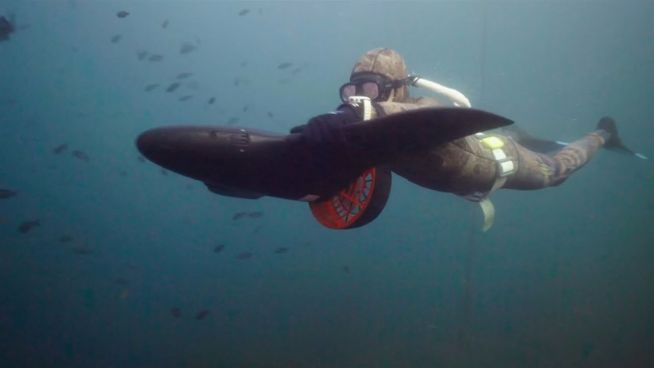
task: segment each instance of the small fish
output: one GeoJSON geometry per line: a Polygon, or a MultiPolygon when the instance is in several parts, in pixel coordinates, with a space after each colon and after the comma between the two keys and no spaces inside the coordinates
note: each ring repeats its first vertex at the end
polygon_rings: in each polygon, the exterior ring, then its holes
{"type": "Polygon", "coordinates": [[[592,343],[588,342],[585,342],[582,347],[581,354],[584,359],[584,360],[588,359],[595,349],[595,347],[592,343]]]}
{"type": "Polygon", "coordinates": [[[234,86],[247,85],[249,84],[249,80],[245,77],[235,77],[234,80],[234,86]]]}
{"type": "Polygon", "coordinates": [[[174,82],[168,86],[166,90],[166,92],[170,93],[171,92],[175,91],[180,85],[180,83],[178,82],[174,82]]]}
{"type": "Polygon", "coordinates": [[[182,315],[181,309],[179,307],[175,307],[171,309],[171,315],[175,318],[180,318],[182,315]]]}
{"type": "Polygon", "coordinates": [[[162,60],[163,60],[163,56],[159,54],[153,54],[148,57],[148,60],[152,62],[158,62],[162,60]]]}
{"type": "Polygon", "coordinates": [[[167,19],[163,21],[161,25],[161,27],[165,29],[169,24],[169,20],[167,19]]]}
{"type": "Polygon", "coordinates": [[[345,265],[346,266],[342,266],[342,268],[341,268],[343,272],[347,273],[345,274],[350,274],[350,270],[349,266],[345,265]]]}
{"type": "Polygon", "coordinates": [[[186,95],[181,97],[177,100],[183,102],[188,100],[194,96],[192,95],[186,95]]]}
{"type": "Polygon", "coordinates": [[[41,225],[39,220],[28,220],[23,222],[19,225],[18,230],[20,233],[25,234],[32,230],[33,229],[41,225]]]}
{"type": "Polygon", "coordinates": [[[74,240],[73,237],[67,234],[61,235],[58,239],[59,242],[66,243],[70,242],[74,240]]]}
{"type": "Polygon", "coordinates": [[[123,18],[127,17],[130,13],[124,10],[123,10],[116,12],[116,16],[119,18],[123,18]]]}
{"type": "Polygon", "coordinates": [[[276,254],[280,254],[287,253],[289,249],[286,247],[280,247],[276,249],[275,249],[274,253],[276,254]]]}
{"type": "Polygon", "coordinates": [[[154,83],[152,84],[148,84],[144,89],[144,91],[149,92],[157,88],[159,85],[158,83],[154,83]]]}
{"type": "Polygon", "coordinates": [[[0,105],[5,106],[15,106],[17,102],[17,101],[15,98],[11,97],[10,98],[4,99],[0,101],[0,105]]]}
{"type": "Polygon", "coordinates": [[[301,67],[298,67],[294,68],[291,72],[292,75],[295,75],[299,73],[302,69],[301,67]]]}
{"type": "Polygon", "coordinates": [[[68,146],[68,144],[64,143],[62,144],[61,144],[52,149],[52,152],[55,154],[60,154],[67,150],[68,146]]]}
{"type": "Polygon", "coordinates": [[[193,51],[197,48],[196,46],[188,42],[184,42],[180,47],[180,54],[185,54],[189,53],[193,51]]]}
{"type": "Polygon", "coordinates": [[[283,62],[279,64],[278,63],[277,69],[283,70],[288,68],[292,66],[293,64],[290,62],[283,62]]]}
{"type": "Polygon", "coordinates": [[[168,171],[165,169],[161,168],[160,171],[161,174],[165,176],[169,175],[168,174],[168,171]]]}
{"type": "Polygon", "coordinates": [[[214,254],[215,253],[219,253],[223,251],[225,247],[225,245],[223,244],[218,244],[220,245],[216,245],[213,249],[214,254]]]}
{"type": "Polygon", "coordinates": [[[246,14],[250,13],[250,9],[243,9],[239,11],[238,15],[241,16],[248,15],[246,14]]]}
{"type": "Polygon", "coordinates": [[[246,61],[242,61],[240,64],[241,67],[246,67],[248,64],[248,62],[246,61]]]}
{"type": "Polygon", "coordinates": [[[254,218],[259,218],[263,216],[263,212],[259,211],[252,211],[250,212],[237,212],[233,214],[232,220],[237,220],[245,217],[254,218]]]}
{"type": "Polygon", "coordinates": [[[215,97],[211,97],[208,101],[208,105],[209,103],[210,105],[215,103],[216,99],[215,97]]]}
{"type": "Polygon", "coordinates": [[[247,252],[242,252],[238,254],[237,254],[235,258],[238,260],[247,260],[252,258],[253,254],[251,252],[245,251],[247,252]]]}
{"type": "Polygon", "coordinates": [[[228,120],[227,125],[231,125],[236,124],[239,120],[239,118],[237,117],[232,117],[228,120]]]}
{"type": "Polygon", "coordinates": [[[242,109],[243,112],[247,112],[249,109],[249,105],[244,105],[242,109]]]}
{"type": "Polygon", "coordinates": [[[86,244],[83,244],[77,245],[72,248],[73,253],[77,254],[78,255],[89,255],[94,253],[92,249],[85,243],[86,244]]]}
{"type": "Polygon", "coordinates": [[[113,38],[110,39],[111,43],[117,43],[122,39],[122,35],[118,34],[115,35],[111,37],[113,38]]]}
{"type": "Polygon", "coordinates": [[[149,53],[147,51],[141,50],[137,52],[137,57],[139,61],[141,61],[145,59],[148,55],[149,53]]]}
{"type": "Polygon", "coordinates": [[[206,309],[205,309],[198,312],[195,317],[196,320],[202,320],[206,318],[209,315],[210,311],[206,309]]]}
{"type": "Polygon", "coordinates": [[[272,112],[267,112],[267,116],[270,118],[274,118],[274,116],[272,112]]]}
{"type": "Polygon", "coordinates": [[[142,163],[146,162],[146,159],[142,156],[138,155],[140,156],[137,156],[137,160],[142,163]]]}
{"type": "Polygon", "coordinates": [[[13,197],[17,195],[19,193],[15,191],[8,189],[4,189],[0,188],[0,199],[5,199],[13,197]]]}
{"type": "Polygon", "coordinates": [[[179,79],[185,79],[193,75],[193,73],[187,72],[181,72],[183,73],[179,73],[176,78],[179,79]]]}
{"type": "Polygon", "coordinates": [[[118,285],[125,286],[129,285],[129,281],[126,279],[122,277],[118,277],[113,280],[114,285],[115,284],[118,285]]]}
{"type": "Polygon", "coordinates": [[[89,162],[90,159],[88,155],[84,152],[80,150],[76,150],[72,151],[72,156],[83,161],[88,162],[89,162]]]}

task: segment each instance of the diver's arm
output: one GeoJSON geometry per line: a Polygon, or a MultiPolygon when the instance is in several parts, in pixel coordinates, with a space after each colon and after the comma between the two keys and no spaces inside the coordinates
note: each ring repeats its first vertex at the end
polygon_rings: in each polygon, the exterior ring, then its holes
{"type": "Polygon", "coordinates": [[[303,139],[309,143],[318,145],[323,144],[340,144],[345,143],[345,138],[341,129],[344,125],[353,123],[361,120],[355,109],[350,104],[342,104],[333,112],[316,116],[312,118],[305,124],[295,127],[290,130],[291,133],[301,133],[303,139]]]}

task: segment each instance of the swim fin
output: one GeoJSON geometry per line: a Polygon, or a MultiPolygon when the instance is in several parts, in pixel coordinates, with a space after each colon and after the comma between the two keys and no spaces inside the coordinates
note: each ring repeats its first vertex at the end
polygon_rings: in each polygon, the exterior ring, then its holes
{"type": "Polygon", "coordinates": [[[602,130],[608,133],[608,136],[604,148],[625,154],[632,155],[637,157],[641,159],[648,159],[645,155],[635,152],[624,145],[619,136],[616,123],[614,119],[610,117],[606,116],[600,119],[597,125],[597,130],[602,130]]]}

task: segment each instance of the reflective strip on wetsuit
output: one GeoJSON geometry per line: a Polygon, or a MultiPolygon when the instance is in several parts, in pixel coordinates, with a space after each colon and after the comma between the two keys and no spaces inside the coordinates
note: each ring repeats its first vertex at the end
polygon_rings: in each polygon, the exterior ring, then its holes
{"type": "Polygon", "coordinates": [[[515,163],[506,153],[503,149],[504,145],[504,141],[496,136],[487,136],[483,133],[477,133],[476,136],[482,144],[490,150],[497,165],[497,172],[496,179],[490,190],[485,193],[479,192],[466,196],[467,199],[478,202],[483,213],[484,217],[484,223],[482,227],[482,231],[486,231],[490,229],[494,223],[495,213],[495,209],[493,204],[489,197],[490,194],[502,187],[505,183],[509,175],[515,173],[517,169],[515,163]]]}

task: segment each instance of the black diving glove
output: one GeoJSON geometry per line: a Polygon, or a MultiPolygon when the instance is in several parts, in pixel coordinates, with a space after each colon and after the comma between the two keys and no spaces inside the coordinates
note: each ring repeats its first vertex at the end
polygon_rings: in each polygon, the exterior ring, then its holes
{"type": "Polygon", "coordinates": [[[291,129],[290,133],[301,133],[304,140],[308,143],[314,145],[334,145],[345,144],[347,140],[343,130],[344,126],[361,120],[354,108],[349,105],[345,104],[340,106],[335,112],[316,116],[310,119],[306,124],[295,127],[291,129]]]}

